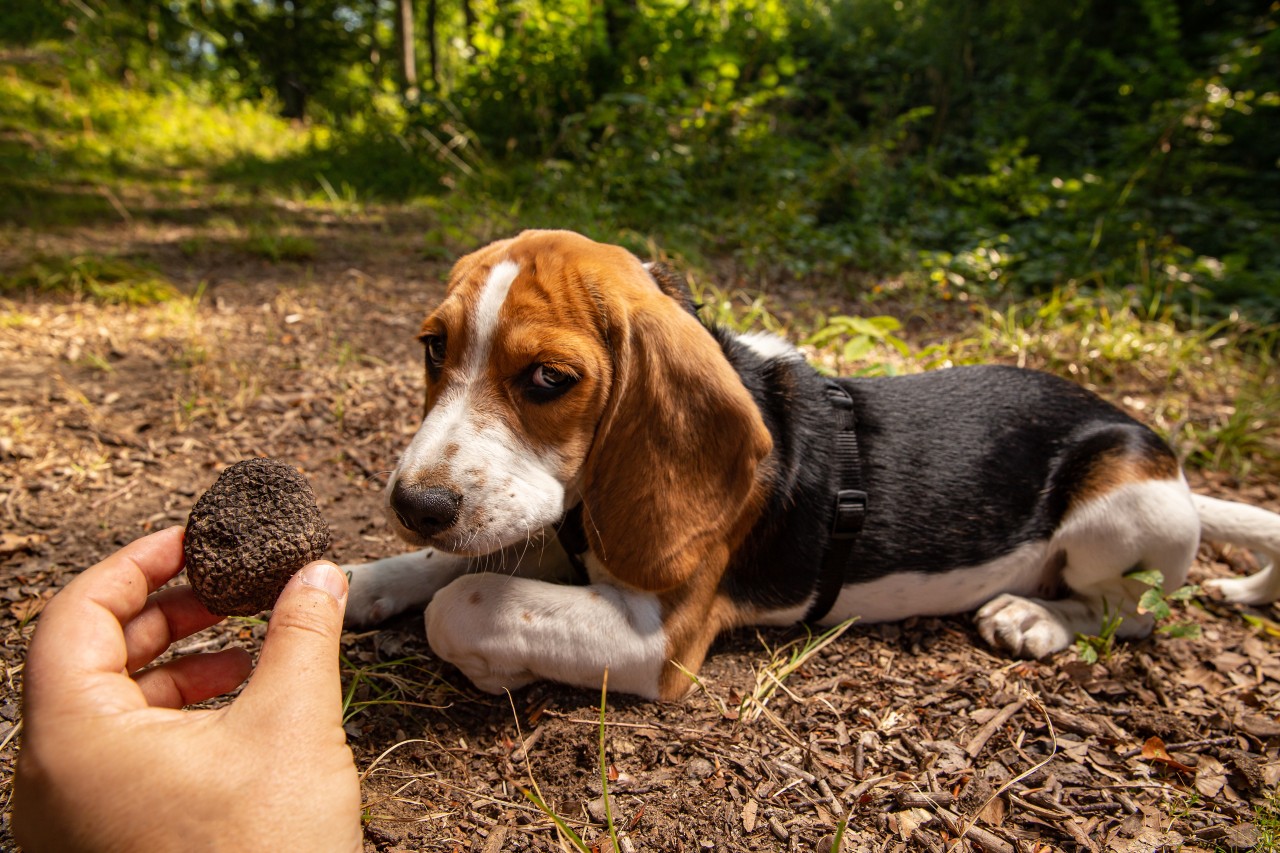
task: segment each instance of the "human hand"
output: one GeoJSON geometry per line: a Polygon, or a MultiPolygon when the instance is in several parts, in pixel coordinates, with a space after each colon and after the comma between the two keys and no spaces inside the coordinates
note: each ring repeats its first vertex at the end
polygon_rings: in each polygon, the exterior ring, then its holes
{"type": "Polygon", "coordinates": [[[173,642],[219,621],[183,586],[151,593],[182,569],[182,529],[175,527],[142,538],[79,575],[45,607],[30,646],[24,676],[24,734],[14,784],[12,832],[27,852],[91,850],[361,850],[360,793],[356,769],[342,729],[338,644],[347,591],[345,576],[331,563],[311,563],[290,580],[273,611],[257,668],[239,698],[217,710],[182,711],[182,707],[232,690],[250,673],[250,655],[240,648],[183,657],[143,670],[173,642]]]}

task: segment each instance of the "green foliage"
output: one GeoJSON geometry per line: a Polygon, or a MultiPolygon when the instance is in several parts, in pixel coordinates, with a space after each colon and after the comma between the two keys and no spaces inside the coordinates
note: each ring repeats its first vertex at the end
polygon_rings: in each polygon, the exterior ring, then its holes
{"type": "Polygon", "coordinates": [[[392,3],[369,0],[178,0],[166,4],[105,0],[85,4],[37,0],[0,27],[0,38],[26,45],[61,37],[67,61],[45,71],[46,86],[35,92],[28,67],[0,79],[0,122],[37,138],[0,134],[9,216],[110,217],[117,205],[93,192],[68,192],[66,181],[124,175],[153,178],[197,163],[234,185],[343,204],[419,198],[468,222],[440,227],[474,233],[473,219],[511,225],[570,225],[604,238],[641,232],[682,253],[732,256],[750,277],[817,279],[859,289],[870,275],[925,274],[943,299],[1127,290],[1151,312],[1171,307],[1180,326],[1239,310],[1261,323],[1280,318],[1280,176],[1272,140],[1280,136],[1280,11],[1242,0],[1073,0],[1057,4],[1010,0],[981,4],[952,0],[731,0],[713,5],[646,0],[417,4],[421,86],[402,93],[395,79],[392,3]],[[310,123],[299,128],[270,123],[268,110],[310,123]]]}
{"type": "Polygon", "coordinates": [[[888,345],[904,356],[910,356],[910,349],[906,342],[894,334],[901,329],[901,323],[896,318],[887,316],[864,317],[838,315],[819,319],[818,330],[805,339],[804,344],[819,347],[826,346],[838,341],[840,357],[847,362],[857,362],[867,358],[878,345],[888,345]]]}
{"type": "Polygon", "coordinates": [[[1266,853],[1271,853],[1280,849],[1280,790],[1272,789],[1265,803],[1255,805],[1255,825],[1259,831],[1260,836],[1254,849],[1266,853]]]}
{"type": "Polygon", "coordinates": [[[1277,332],[1273,330],[1261,338],[1261,344],[1253,349],[1256,367],[1251,376],[1238,391],[1225,419],[1207,425],[1187,424],[1187,430],[1192,450],[1189,459],[1195,464],[1220,470],[1232,470],[1243,476],[1251,471],[1256,461],[1274,464],[1280,459],[1280,448],[1274,438],[1280,434],[1280,388],[1274,380],[1276,373],[1277,332]]]}
{"type": "Polygon", "coordinates": [[[322,129],[296,130],[258,106],[242,102],[216,104],[205,87],[161,83],[147,87],[125,87],[78,66],[76,55],[66,49],[48,50],[18,58],[6,73],[0,73],[0,221],[29,226],[60,225],[99,220],[118,221],[129,214],[118,194],[134,186],[145,186],[150,193],[173,196],[187,189],[185,172],[249,158],[258,161],[283,158],[328,135],[322,129]]]}
{"type": "Polygon", "coordinates": [[[25,45],[62,37],[68,34],[65,24],[68,17],[64,6],[52,0],[25,0],[24,2],[8,4],[4,14],[0,16],[0,44],[25,45]]]}

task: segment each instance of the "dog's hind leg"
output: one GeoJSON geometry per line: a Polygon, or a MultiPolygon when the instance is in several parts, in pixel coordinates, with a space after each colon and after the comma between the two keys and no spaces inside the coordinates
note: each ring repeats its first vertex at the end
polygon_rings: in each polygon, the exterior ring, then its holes
{"type": "Polygon", "coordinates": [[[1163,575],[1163,589],[1171,592],[1184,584],[1199,540],[1200,523],[1185,483],[1180,480],[1148,480],[1126,484],[1070,510],[1051,541],[1049,551],[1062,562],[1060,580],[1067,596],[1054,601],[1001,595],[980,609],[976,617],[979,631],[987,641],[1024,657],[1043,657],[1070,646],[1078,635],[1100,635],[1108,619],[1119,619],[1116,637],[1143,637],[1154,627],[1152,616],[1139,612],[1138,602],[1149,585],[1125,575],[1139,569],[1156,570],[1163,575]]]}

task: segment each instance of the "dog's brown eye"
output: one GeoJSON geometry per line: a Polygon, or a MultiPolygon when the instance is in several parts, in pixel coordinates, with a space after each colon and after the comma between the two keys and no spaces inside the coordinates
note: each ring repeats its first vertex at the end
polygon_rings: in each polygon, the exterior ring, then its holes
{"type": "Polygon", "coordinates": [[[443,336],[435,335],[430,335],[423,338],[428,365],[433,368],[440,368],[445,360],[446,350],[446,341],[443,336]]]}
{"type": "Polygon", "coordinates": [[[547,390],[558,389],[572,383],[575,379],[572,374],[547,365],[539,365],[532,374],[532,381],[535,386],[547,390]]]}
{"type": "Polygon", "coordinates": [[[544,403],[556,399],[568,391],[579,381],[579,377],[568,369],[560,368],[545,364],[538,364],[525,374],[526,388],[525,392],[529,400],[536,403],[544,403]]]}

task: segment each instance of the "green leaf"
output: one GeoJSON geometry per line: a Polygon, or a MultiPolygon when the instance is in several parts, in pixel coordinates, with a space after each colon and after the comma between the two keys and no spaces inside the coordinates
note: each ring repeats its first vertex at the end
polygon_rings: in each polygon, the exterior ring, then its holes
{"type": "Polygon", "coordinates": [[[868,355],[874,349],[874,343],[871,339],[864,335],[860,335],[847,342],[843,350],[843,358],[847,361],[856,361],[868,355]]]}
{"type": "Polygon", "coordinates": [[[1135,570],[1124,575],[1125,578],[1135,580],[1156,589],[1162,589],[1164,577],[1162,573],[1157,570],[1146,569],[1142,570],[1135,570]]]}
{"type": "Polygon", "coordinates": [[[1180,622],[1163,625],[1159,629],[1160,632],[1172,638],[1187,638],[1196,639],[1201,636],[1201,625],[1189,622],[1180,622]]]}
{"type": "Polygon", "coordinates": [[[1171,614],[1171,608],[1158,588],[1147,589],[1140,599],[1138,609],[1140,613],[1149,613],[1158,621],[1168,618],[1171,614]]]}

